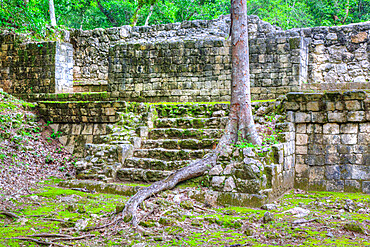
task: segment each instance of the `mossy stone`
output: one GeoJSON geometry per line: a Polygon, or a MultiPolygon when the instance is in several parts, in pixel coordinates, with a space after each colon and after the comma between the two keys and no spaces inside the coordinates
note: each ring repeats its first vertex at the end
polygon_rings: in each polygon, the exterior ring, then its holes
{"type": "Polygon", "coordinates": [[[190,209],[194,209],[194,206],[192,202],[187,200],[188,201],[182,201],[180,204],[180,205],[182,208],[190,210],[190,209]]]}
{"type": "Polygon", "coordinates": [[[174,222],[174,220],[166,217],[162,217],[159,219],[159,223],[163,225],[168,226],[172,225],[174,222]]]}
{"type": "Polygon", "coordinates": [[[349,222],[345,223],[344,228],[345,229],[349,231],[356,232],[362,234],[364,234],[364,230],[362,226],[358,223],[354,221],[349,222]]]}
{"type": "Polygon", "coordinates": [[[117,214],[121,213],[124,209],[125,205],[123,204],[120,204],[116,205],[115,213],[117,214]]]}

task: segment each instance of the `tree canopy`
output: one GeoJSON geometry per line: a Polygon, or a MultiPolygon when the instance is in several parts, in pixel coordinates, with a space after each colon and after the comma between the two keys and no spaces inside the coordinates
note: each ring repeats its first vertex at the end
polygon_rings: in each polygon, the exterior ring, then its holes
{"type": "MultiPolygon", "coordinates": [[[[61,27],[86,29],[103,28],[126,25],[144,25],[147,21],[148,25],[171,23],[199,19],[213,19],[230,12],[230,0],[54,0],[57,25],[61,27]]],[[[370,0],[248,0],[248,14],[256,14],[262,19],[285,29],[316,26],[329,26],[361,22],[370,20],[370,0]]],[[[48,0],[0,0],[0,27],[20,31],[31,32],[43,34],[47,31],[46,26],[50,24],[48,0]]]]}

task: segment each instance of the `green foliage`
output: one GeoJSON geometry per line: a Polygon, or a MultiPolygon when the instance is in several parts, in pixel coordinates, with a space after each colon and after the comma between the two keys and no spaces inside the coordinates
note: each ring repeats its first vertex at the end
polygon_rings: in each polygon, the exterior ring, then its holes
{"type": "MultiPolygon", "coordinates": [[[[20,32],[32,32],[39,39],[55,35],[61,27],[83,29],[106,28],[115,26],[130,25],[137,20],[137,25],[144,25],[146,20],[150,16],[148,20],[149,25],[179,22],[198,19],[207,20],[216,18],[230,13],[230,0],[102,0],[54,0],[58,27],[53,29],[49,27],[48,1],[29,0],[27,5],[24,0],[11,0],[7,1],[0,1],[0,28],[11,29],[20,32]]],[[[310,0],[306,1],[300,0],[248,0],[248,14],[258,15],[262,19],[285,29],[303,27],[346,24],[370,20],[370,0],[350,0],[348,5],[348,0],[310,0]]]]}

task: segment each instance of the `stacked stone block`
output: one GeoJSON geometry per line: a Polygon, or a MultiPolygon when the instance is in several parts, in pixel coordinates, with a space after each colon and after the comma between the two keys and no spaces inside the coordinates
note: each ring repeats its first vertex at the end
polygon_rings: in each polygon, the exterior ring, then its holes
{"type": "Polygon", "coordinates": [[[85,101],[80,102],[78,101],[66,101],[62,102],[54,101],[39,101],[38,104],[38,111],[40,115],[46,120],[53,123],[113,123],[118,121],[118,117],[116,113],[122,109],[126,108],[127,103],[122,101],[97,101],[93,102],[85,101]]]}
{"type": "Polygon", "coordinates": [[[305,28],[300,30],[303,37],[308,39],[310,43],[309,49],[308,82],[305,88],[329,90],[334,89],[339,87],[345,89],[355,89],[359,88],[368,89],[370,86],[369,82],[370,80],[370,22],[360,23],[343,26],[305,28]]]}
{"type": "Polygon", "coordinates": [[[251,39],[249,43],[250,63],[250,78],[252,99],[258,100],[269,99],[274,99],[281,95],[294,91],[299,91],[300,85],[305,78],[302,77],[302,66],[306,53],[300,51],[306,50],[306,45],[301,38],[298,33],[294,32],[290,33],[281,32],[279,33],[274,33],[264,38],[251,39]]]}
{"type": "MultiPolygon", "coordinates": [[[[70,33],[70,41],[75,50],[74,59],[75,63],[74,70],[74,80],[83,82],[90,81],[108,81],[109,59],[109,48],[113,46],[118,42],[141,43],[153,43],[167,41],[171,42],[189,39],[198,39],[200,40],[212,38],[220,38],[225,39],[229,34],[230,19],[229,16],[221,16],[217,19],[213,20],[202,20],[186,21],[182,23],[174,23],[149,26],[140,26],[138,27],[124,26],[116,28],[87,30],[72,30],[70,33]]],[[[268,23],[260,20],[257,16],[249,16],[249,32],[251,38],[258,37],[262,38],[267,34],[276,30],[282,30],[268,23]]]]}
{"type": "MultiPolygon", "coordinates": [[[[110,54],[109,86],[108,90],[112,92],[117,91],[123,92],[124,100],[138,100],[150,102],[167,101],[178,101],[182,102],[189,101],[230,101],[231,71],[231,46],[229,40],[220,39],[184,40],[170,42],[166,41],[154,43],[126,43],[118,44],[111,49],[110,54]]],[[[289,92],[298,90],[300,82],[301,47],[303,43],[300,37],[274,36],[266,38],[259,38],[250,40],[250,58],[252,99],[270,99],[289,92]]],[[[290,35],[297,35],[296,32],[290,35]]]]}
{"type": "Polygon", "coordinates": [[[296,131],[296,187],[308,190],[316,190],[339,191],[354,192],[361,191],[365,193],[370,193],[370,104],[369,95],[363,91],[349,91],[344,93],[334,92],[305,94],[299,93],[289,93],[286,105],[287,113],[290,120],[295,123],[296,131]]]}
{"type": "Polygon", "coordinates": [[[168,101],[224,101],[229,100],[230,96],[231,65],[230,62],[230,45],[223,39],[216,40],[191,40],[157,43],[128,43],[117,45],[111,50],[112,61],[110,73],[110,78],[109,91],[120,91],[124,92],[125,99],[130,100],[144,99],[149,102],[168,101]]]}
{"type": "Polygon", "coordinates": [[[67,43],[55,42],[23,43],[24,39],[12,33],[6,33],[0,36],[0,56],[1,60],[0,69],[0,86],[7,92],[17,94],[69,92],[73,90],[72,74],[73,62],[73,50],[71,45],[67,43]]]}

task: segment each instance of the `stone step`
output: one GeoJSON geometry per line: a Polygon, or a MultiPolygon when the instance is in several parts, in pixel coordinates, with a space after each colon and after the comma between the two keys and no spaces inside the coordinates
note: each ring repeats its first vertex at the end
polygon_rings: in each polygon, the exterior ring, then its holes
{"type": "Polygon", "coordinates": [[[155,148],[153,149],[139,149],[135,150],[133,155],[134,157],[143,158],[147,158],[149,157],[153,159],[156,159],[168,161],[184,160],[195,159],[200,159],[206,154],[210,152],[210,150],[206,149],[193,150],[185,149],[177,150],[173,149],[155,148]]]}
{"type": "Polygon", "coordinates": [[[218,139],[204,139],[200,140],[196,139],[166,139],[162,140],[147,140],[143,141],[142,146],[143,149],[161,148],[172,149],[212,149],[217,145],[218,141],[218,139]]]}
{"type": "Polygon", "coordinates": [[[163,139],[197,139],[219,139],[223,134],[224,130],[222,129],[196,129],[190,128],[190,129],[168,128],[153,128],[149,133],[149,139],[155,139],[153,140],[163,139]]]}
{"type": "Polygon", "coordinates": [[[191,163],[195,161],[193,160],[184,160],[168,161],[150,158],[147,158],[131,157],[126,159],[124,164],[123,167],[128,168],[138,168],[155,170],[172,171],[187,166],[191,163]]]}
{"type": "Polygon", "coordinates": [[[194,104],[163,104],[155,105],[156,110],[158,114],[158,117],[162,118],[166,118],[170,116],[173,117],[220,117],[227,116],[229,112],[229,103],[206,104],[208,103],[196,103],[194,104]]]}
{"type": "Polygon", "coordinates": [[[206,129],[213,128],[224,129],[228,119],[228,117],[221,117],[201,118],[186,117],[182,118],[160,118],[155,121],[155,127],[160,128],[172,128],[170,127],[179,128],[193,128],[206,129]]]}
{"type": "Polygon", "coordinates": [[[122,168],[117,171],[117,180],[122,181],[132,181],[149,182],[153,182],[161,180],[165,178],[170,175],[173,171],[149,170],[151,169],[130,168],[122,168]]]}

